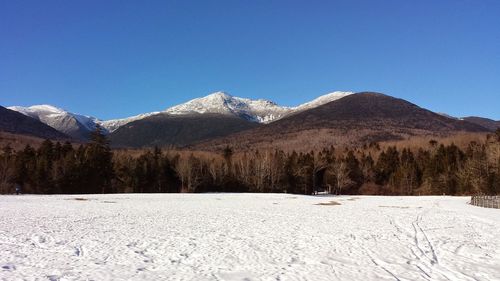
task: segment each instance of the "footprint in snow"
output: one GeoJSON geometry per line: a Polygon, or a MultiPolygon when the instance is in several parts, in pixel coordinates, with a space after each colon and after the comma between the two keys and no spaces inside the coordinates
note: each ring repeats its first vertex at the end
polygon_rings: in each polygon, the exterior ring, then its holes
{"type": "Polygon", "coordinates": [[[74,248],[74,252],[75,256],[83,256],[83,247],[79,246],[78,246],[74,248]]]}
{"type": "Polygon", "coordinates": [[[46,276],[49,281],[59,281],[60,279],[60,277],[55,275],[49,275],[47,276],[46,276]]]}
{"type": "Polygon", "coordinates": [[[1,266],[2,270],[7,271],[14,271],[16,269],[15,265],[11,264],[6,264],[1,266]]]}

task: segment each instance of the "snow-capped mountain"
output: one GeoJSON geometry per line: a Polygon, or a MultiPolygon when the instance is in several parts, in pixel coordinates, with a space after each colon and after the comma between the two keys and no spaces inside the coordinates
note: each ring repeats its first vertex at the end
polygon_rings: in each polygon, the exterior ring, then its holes
{"type": "Polygon", "coordinates": [[[187,102],[167,109],[165,112],[171,114],[177,115],[198,113],[200,114],[209,113],[226,114],[235,115],[251,121],[262,123],[268,123],[280,118],[291,112],[294,109],[287,107],[282,107],[271,101],[261,99],[255,100],[244,98],[235,97],[223,92],[216,92],[205,97],[194,99],[187,102]]]}
{"type": "Polygon", "coordinates": [[[89,137],[89,132],[95,129],[97,118],[77,114],[71,113],[60,108],[49,105],[36,105],[28,107],[14,106],[7,108],[16,111],[40,121],[65,134],[78,139],[85,139],[89,137]]]}
{"type": "Polygon", "coordinates": [[[106,133],[110,133],[112,132],[121,126],[133,121],[142,119],[158,113],[160,112],[152,112],[126,118],[102,121],[94,117],[72,113],[57,107],[49,105],[35,105],[29,107],[13,106],[7,108],[38,120],[68,135],[78,139],[87,139],[92,131],[95,130],[97,123],[103,128],[106,133]]]}
{"type": "Polygon", "coordinates": [[[180,114],[207,113],[229,114],[238,116],[254,122],[265,123],[269,123],[282,118],[292,113],[316,107],[352,94],[352,92],[341,92],[337,91],[319,97],[309,102],[293,107],[280,106],[271,101],[262,99],[255,100],[231,96],[227,93],[223,92],[216,92],[205,97],[191,100],[187,102],[167,109],[165,113],[180,115],[180,114]]]}
{"type": "Polygon", "coordinates": [[[237,116],[249,121],[261,123],[269,123],[294,113],[316,107],[352,94],[352,92],[341,92],[337,91],[319,97],[309,102],[293,107],[281,106],[269,100],[259,99],[256,100],[245,98],[236,97],[224,92],[216,92],[204,97],[191,100],[185,103],[168,108],[161,112],[154,112],[146,113],[126,118],[109,120],[100,120],[94,117],[73,113],[57,107],[49,105],[36,105],[28,107],[16,106],[9,107],[9,109],[19,112],[36,119],[70,136],[80,139],[87,139],[91,131],[94,130],[97,124],[104,128],[106,132],[111,133],[126,124],[134,121],[139,120],[161,113],[165,113],[175,115],[180,115],[213,113],[237,116]]]}

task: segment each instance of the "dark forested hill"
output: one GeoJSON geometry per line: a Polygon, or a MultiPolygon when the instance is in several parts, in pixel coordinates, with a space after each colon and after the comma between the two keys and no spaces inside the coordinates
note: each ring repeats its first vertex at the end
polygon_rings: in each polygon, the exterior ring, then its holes
{"type": "Polygon", "coordinates": [[[70,137],[43,123],[39,121],[18,112],[8,109],[4,107],[0,106],[0,131],[5,132],[22,135],[26,135],[33,136],[41,138],[58,139],[69,139],[70,137]]]}
{"type": "Polygon", "coordinates": [[[272,145],[297,149],[304,146],[327,146],[333,144],[356,144],[376,141],[395,140],[420,135],[445,135],[460,132],[489,132],[487,128],[466,121],[449,118],[430,111],[404,100],[378,93],[364,92],[351,95],[315,108],[294,114],[267,125],[201,144],[197,147],[209,149],[215,147],[219,148],[228,144],[235,147],[258,147],[272,145]]]}
{"type": "Polygon", "coordinates": [[[500,121],[496,121],[491,119],[479,117],[472,116],[470,117],[466,117],[462,119],[465,120],[465,121],[476,124],[491,130],[493,131],[500,128],[500,121]]]}
{"type": "Polygon", "coordinates": [[[219,114],[202,114],[180,115],[172,115],[164,113],[159,114],[126,124],[110,134],[110,138],[112,145],[117,146],[135,147],[154,146],[165,146],[169,145],[182,146],[195,143],[204,140],[226,136],[230,134],[261,126],[260,124],[248,121],[238,117],[219,114]]]}

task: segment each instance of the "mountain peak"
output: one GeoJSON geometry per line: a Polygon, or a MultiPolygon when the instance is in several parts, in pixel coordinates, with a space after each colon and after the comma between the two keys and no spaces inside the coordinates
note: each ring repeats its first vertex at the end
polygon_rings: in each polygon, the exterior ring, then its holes
{"type": "Polygon", "coordinates": [[[225,100],[233,98],[233,96],[226,92],[222,91],[218,91],[213,93],[212,93],[208,95],[205,97],[203,98],[220,98],[225,100]]]}
{"type": "Polygon", "coordinates": [[[251,121],[262,123],[269,123],[294,112],[306,110],[344,97],[353,94],[353,92],[336,91],[319,97],[312,101],[295,107],[289,107],[281,106],[272,101],[264,99],[253,99],[237,97],[231,95],[226,92],[219,91],[204,97],[191,100],[187,102],[167,109],[166,113],[178,115],[212,113],[230,115],[235,115],[251,121]]]}
{"type": "Polygon", "coordinates": [[[273,102],[267,100],[261,99],[256,100],[245,98],[236,97],[231,95],[226,92],[216,92],[207,96],[191,100],[185,103],[168,108],[165,112],[171,114],[178,115],[211,113],[237,116],[250,121],[262,123],[267,123],[273,121],[282,117],[292,109],[286,107],[282,107],[273,102]]]}
{"type": "Polygon", "coordinates": [[[95,118],[72,113],[51,105],[43,104],[41,105],[35,105],[28,107],[16,106],[8,107],[8,109],[13,110],[40,121],[61,132],[77,139],[86,139],[88,136],[90,131],[95,128],[95,118]]]}
{"type": "Polygon", "coordinates": [[[45,104],[41,104],[43,105],[34,105],[29,107],[30,109],[35,110],[45,111],[49,112],[58,113],[63,113],[67,112],[67,111],[61,108],[56,107],[51,105],[45,104]]]}
{"type": "Polygon", "coordinates": [[[24,114],[29,116],[34,117],[34,115],[37,115],[42,112],[45,114],[62,114],[67,113],[66,111],[60,108],[51,105],[45,104],[41,104],[43,105],[33,105],[28,107],[18,106],[12,106],[7,108],[24,114]]]}
{"type": "Polygon", "coordinates": [[[68,139],[68,136],[36,119],[28,116],[20,112],[0,106],[0,131],[11,132],[9,133],[29,135],[41,138],[68,139]]]}

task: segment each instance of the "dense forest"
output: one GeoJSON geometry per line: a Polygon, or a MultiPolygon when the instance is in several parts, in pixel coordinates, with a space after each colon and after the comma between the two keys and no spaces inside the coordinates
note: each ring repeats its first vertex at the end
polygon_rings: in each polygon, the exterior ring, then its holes
{"type": "Polygon", "coordinates": [[[154,149],[131,153],[111,150],[106,137],[98,127],[88,143],[77,146],[46,140],[36,149],[28,145],[24,149],[16,151],[7,145],[0,151],[0,194],[13,193],[15,186],[20,186],[23,193],[52,194],[110,193],[133,192],[139,193],[172,192],[280,192],[308,194],[324,191],[335,194],[425,195],[500,194],[500,130],[490,136],[483,142],[471,142],[464,150],[453,144],[444,145],[432,140],[424,147],[417,149],[389,147],[383,149],[376,143],[353,149],[336,149],[332,147],[306,153],[286,152],[278,150],[268,151],[236,152],[228,146],[220,153],[196,152],[154,149]]]}

